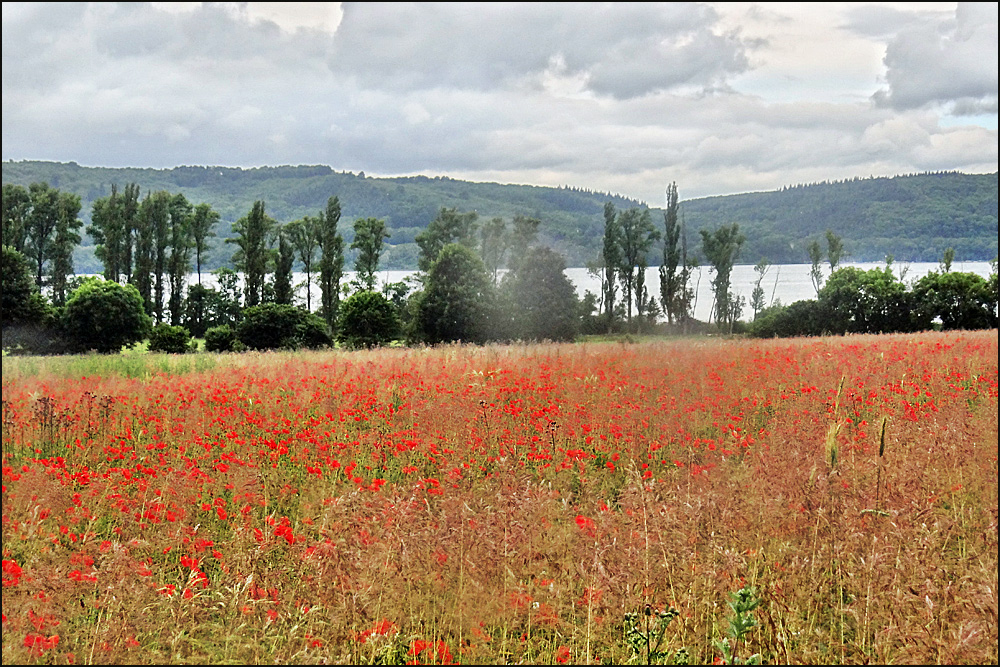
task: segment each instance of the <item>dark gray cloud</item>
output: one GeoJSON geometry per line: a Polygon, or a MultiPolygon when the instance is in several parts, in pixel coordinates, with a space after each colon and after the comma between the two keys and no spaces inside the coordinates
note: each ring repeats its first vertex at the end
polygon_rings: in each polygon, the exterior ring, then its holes
{"type": "Polygon", "coordinates": [[[954,15],[945,20],[931,21],[922,20],[894,21],[902,26],[887,45],[885,58],[887,87],[878,91],[873,98],[878,104],[902,110],[919,108],[930,104],[953,105],[954,112],[969,115],[997,112],[998,61],[998,3],[959,3],[954,15]]]}

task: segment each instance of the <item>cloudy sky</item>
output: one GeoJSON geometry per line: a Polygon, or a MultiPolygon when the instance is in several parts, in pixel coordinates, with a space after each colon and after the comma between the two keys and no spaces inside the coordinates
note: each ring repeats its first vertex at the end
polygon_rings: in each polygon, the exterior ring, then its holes
{"type": "Polygon", "coordinates": [[[131,166],[324,164],[373,176],[425,174],[480,181],[573,186],[620,193],[661,207],[665,185],[675,180],[682,199],[776,188],[789,184],[865,176],[948,170],[983,173],[997,171],[997,3],[461,4],[217,3],[4,3],[2,11],[2,159],[76,161],[87,166],[131,166]]]}

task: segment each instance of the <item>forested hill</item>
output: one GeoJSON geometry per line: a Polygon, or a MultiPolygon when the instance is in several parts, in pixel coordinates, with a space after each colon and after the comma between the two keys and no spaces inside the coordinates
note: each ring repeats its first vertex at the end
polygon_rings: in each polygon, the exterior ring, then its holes
{"type": "MultiPolygon", "coordinates": [[[[282,223],[318,213],[332,194],[338,196],[342,205],[341,227],[348,243],[352,235],[351,223],[358,217],[385,218],[391,235],[381,268],[416,268],[417,245],[412,240],[444,207],[478,211],[481,220],[522,214],[541,219],[540,239],[564,255],[569,266],[583,266],[598,255],[603,231],[603,206],[609,199],[620,209],[646,204],[616,195],[579,189],[469,182],[443,177],[368,178],[362,173],[338,172],[326,166],[286,166],[249,169],[199,166],[158,169],[80,167],[75,163],[23,161],[2,163],[2,182],[24,185],[39,181],[82,196],[81,216],[88,223],[93,200],[110,194],[112,184],[137,183],[143,195],[156,189],[183,194],[193,203],[209,202],[222,216],[217,232],[222,239],[229,235],[231,223],[247,214],[255,200],[265,200],[268,214],[282,223]]],[[[997,174],[976,175],[940,173],[795,186],[772,192],[752,193],[681,201],[681,211],[687,225],[689,244],[697,255],[700,249],[699,231],[737,222],[748,239],[739,261],[752,264],[764,256],[774,263],[807,262],[806,245],[830,229],[842,237],[850,260],[881,260],[889,252],[898,260],[937,261],[946,247],[955,247],[958,260],[991,260],[997,253],[997,174]]],[[[216,240],[209,256],[209,268],[228,263],[235,247],[216,240]]],[[[76,258],[78,272],[100,271],[87,238],[76,258]]],[[[659,250],[652,251],[649,264],[659,264],[659,250]]],[[[662,227],[662,213],[654,210],[654,224],[662,227]]],[[[682,198],[685,184],[677,183],[682,198]]]]}
{"type": "Polygon", "coordinates": [[[904,261],[939,261],[944,250],[953,246],[959,259],[985,261],[993,259],[998,253],[998,174],[970,174],[943,172],[892,177],[868,178],[786,187],[776,191],[712,197],[680,202],[689,229],[713,228],[721,224],[738,223],[748,238],[742,257],[743,263],[755,263],[762,255],[778,263],[808,262],[807,246],[811,240],[822,240],[825,230],[830,229],[843,238],[845,255],[854,261],[882,261],[888,253],[904,261]]]}

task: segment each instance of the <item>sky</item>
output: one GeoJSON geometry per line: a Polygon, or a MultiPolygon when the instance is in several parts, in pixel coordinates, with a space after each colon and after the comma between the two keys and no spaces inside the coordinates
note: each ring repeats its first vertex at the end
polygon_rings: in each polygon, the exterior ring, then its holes
{"type": "Polygon", "coordinates": [[[258,166],[321,164],[370,176],[440,175],[464,180],[574,187],[620,194],[662,207],[666,185],[676,182],[681,200],[823,181],[947,170],[988,174],[998,170],[997,3],[534,3],[522,4],[242,3],[2,3],[2,160],[74,161],[84,166],[168,168],[181,165],[258,166]]]}

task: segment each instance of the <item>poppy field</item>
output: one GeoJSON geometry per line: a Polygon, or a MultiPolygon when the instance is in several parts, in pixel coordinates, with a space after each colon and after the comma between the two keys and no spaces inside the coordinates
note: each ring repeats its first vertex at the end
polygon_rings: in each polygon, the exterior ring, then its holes
{"type": "Polygon", "coordinates": [[[92,358],[4,358],[2,399],[3,664],[272,662],[392,664],[469,663],[997,663],[998,337],[991,331],[762,341],[692,340],[219,355],[146,355],[81,374],[92,358]]]}

